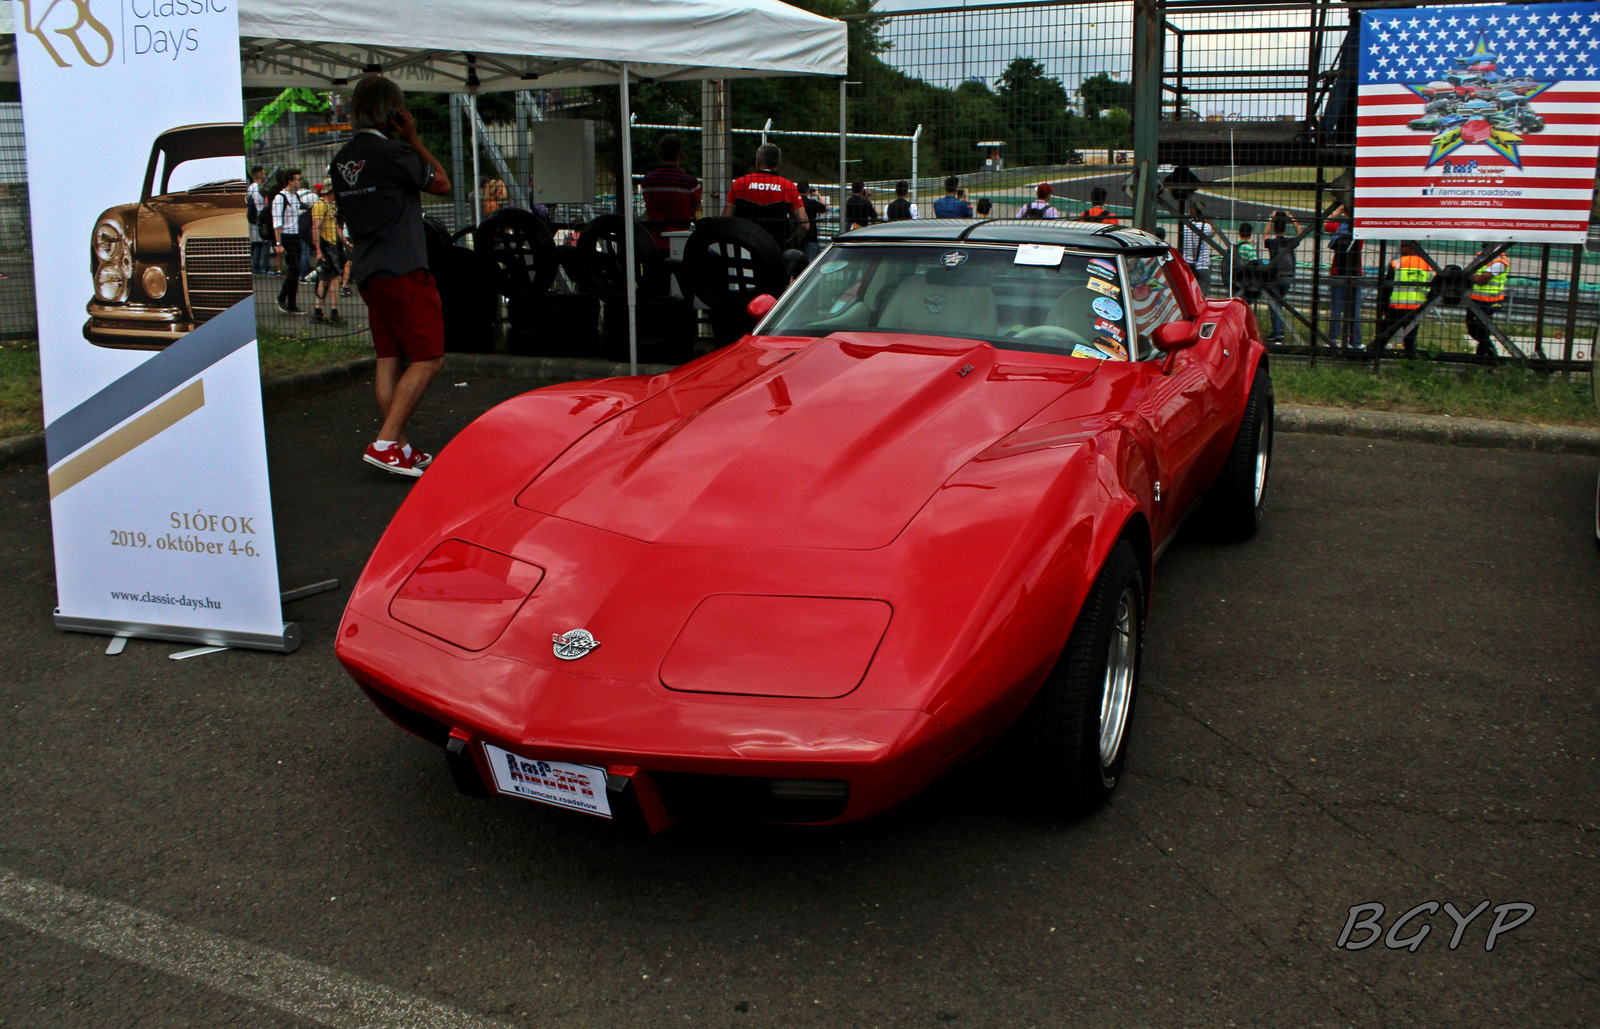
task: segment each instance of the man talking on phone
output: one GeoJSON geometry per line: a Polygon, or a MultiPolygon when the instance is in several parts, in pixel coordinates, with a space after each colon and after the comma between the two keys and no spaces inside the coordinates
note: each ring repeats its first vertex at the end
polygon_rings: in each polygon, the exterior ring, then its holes
{"type": "Polygon", "coordinates": [[[363,460],[396,475],[419,477],[433,457],[409,445],[404,427],[443,364],[443,325],[439,292],[428,267],[420,195],[447,195],[452,187],[445,169],[421,141],[398,85],[380,75],[368,74],[354,86],[350,107],[355,136],[334,155],[329,172],[336,200],[353,244],[353,277],[368,308],[372,337],[377,357],[375,376],[377,402],[383,422],[377,439],[366,448],[363,460]]]}

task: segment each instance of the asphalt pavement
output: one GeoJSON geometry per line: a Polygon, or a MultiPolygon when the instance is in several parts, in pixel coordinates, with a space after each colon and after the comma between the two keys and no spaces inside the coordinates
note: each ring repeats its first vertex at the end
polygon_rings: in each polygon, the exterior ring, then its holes
{"type": "MultiPolygon", "coordinates": [[[[1029,813],[1029,788],[980,761],[885,818],[837,830],[683,825],[652,839],[624,836],[602,821],[513,800],[470,800],[452,790],[439,752],[388,724],[337,667],[331,641],[347,590],[293,603],[306,645],[292,656],[232,651],[172,662],[181,645],[136,641],[111,658],[104,638],[56,633],[48,511],[42,469],[0,472],[0,751],[0,1027],[301,1026],[317,997],[344,989],[319,1018],[329,1025],[698,1026],[1580,1026],[1600,1011],[1597,948],[1600,561],[1588,536],[1597,467],[1593,458],[1283,434],[1264,531],[1242,546],[1181,539],[1160,564],[1127,774],[1110,807],[1075,823],[1029,813]],[[1534,904],[1535,915],[1485,948],[1493,912],[1484,912],[1451,950],[1452,919],[1435,908],[1394,936],[1433,926],[1416,950],[1336,947],[1352,905],[1383,903],[1382,928],[1426,901],[1468,911],[1482,901],[1534,904]]],[[[363,385],[273,405],[267,418],[283,586],[354,576],[408,486],[359,462],[376,422],[363,385]]],[[[477,379],[433,388],[412,435],[434,445],[522,383],[477,379]]]]}

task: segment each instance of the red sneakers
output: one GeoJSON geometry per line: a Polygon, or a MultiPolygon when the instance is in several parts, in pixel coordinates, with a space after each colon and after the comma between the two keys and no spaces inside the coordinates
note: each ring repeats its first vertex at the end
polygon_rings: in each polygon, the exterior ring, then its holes
{"type": "Polygon", "coordinates": [[[369,444],[362,457],[365,462],[395,474],[411,477],[420,477],[426,467],[432,461],[432,456],[414,449],[410,455],[406,454],[403,447],[395,446],[379,449],[376,444],[369,444]]]}

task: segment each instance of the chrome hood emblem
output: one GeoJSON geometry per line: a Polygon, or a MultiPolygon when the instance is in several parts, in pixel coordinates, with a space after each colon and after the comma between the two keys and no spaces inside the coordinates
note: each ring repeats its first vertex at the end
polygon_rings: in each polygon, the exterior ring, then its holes
{"type": "Polygon", "coordinates": [[[557,658],[570,661],[580,659],[601,644],[586,629],[576,628],[562,634],[553,635],[553,652],[557,658]]]}

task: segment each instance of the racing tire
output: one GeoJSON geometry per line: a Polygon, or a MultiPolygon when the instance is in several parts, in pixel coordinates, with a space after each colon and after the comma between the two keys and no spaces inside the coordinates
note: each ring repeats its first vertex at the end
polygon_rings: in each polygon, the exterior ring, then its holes
{"type": "Polygon", "coordinates": [[[682,266],[694,296],[712,310],[743,313],[749,301],[762,293],[779,297],[788,286],[789,276],[783,253],[767,232],[749,220],[735,217],[711,217],[701,219],[684,245],[682,266]]]}
{"type": "MultiPolygon", "coordinates": [[[[576,244],[576,259],[586,289],[601,296],[608,303],[624,302],[626,289],[625,224],[622,215],[612,214],[594,218],[579,235],[576,244]]],[[[635,253],[635,297],[640,302],[666,292],[665,277],[660,274],[663,257],[648,229],[636,221],[633,225],[635,253]]]]}
{"type": "Polygon", "coordinates": [[[1242,420],[1224,463],[1205,499],[1204,521],[1210,537],[1226,541],[1242,541],[1254,535],[1262,522],[1271,467],[1275,406],[1272,383],[1266,367],[1257,370],[1242,420]]]}
{"type": "Polygon", "coordinates": [[[517,208],[503,208],[488,217],[473,229],[474,250],[486,260],[485,268],[490,272],[492,284],[500,295],[510,298],[526,293],[537,295],[548,292],[559,268],[553,235],[549,227],[537,213],[517,208]]]}
{"type": "Polygon", "coordinates": [[[1028,780],[1042,787],[1034,805],[1050,814],[1071,816],[1089,813],[1109,798],[1125,764],[1129,726],[1135,705],[1141,660],[1145,588],[1140,564],[1131,545],[1124,539],[1115,545],[1090,590],[1058,660],[1012,732],[1028,780]]]}

